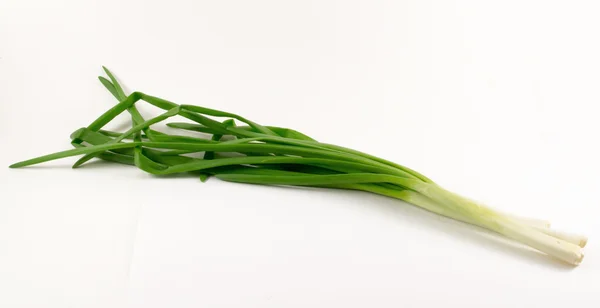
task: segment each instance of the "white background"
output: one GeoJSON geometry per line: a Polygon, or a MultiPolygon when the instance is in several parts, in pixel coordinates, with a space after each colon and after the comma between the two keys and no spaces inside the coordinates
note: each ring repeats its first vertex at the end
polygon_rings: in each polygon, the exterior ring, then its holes
{"type": "Polygon", "coordinates": [[[2,0],[0,4],[0,307],[600,307],[600,196],[600,150],[598,146],[600,90],[600,4],[596,1],[391,1],[86,1],[66,0],[44,1],[2,0]],[[69,133],[88,124],[116,102],[97,80],[102,64],[111,68],[129,90],[139,90],[180,103],[195,104],[236,112],[263,124],[292,127],[321,140],[362,150],[417,169],[447,188],[516,214],[550,219],[557,227],[590,236],[583,265],[573,269],[519,245],[510,245],[489,234],[431,214],[398,201],[358,192],[275,188],[226,183],[213,179],[204,184],[191,177],[156,178],[130,167],[93,162],[78,170],[69,169],[75,158],[17,170],[5,168],[12,162],[69,148],[69,133]]]}

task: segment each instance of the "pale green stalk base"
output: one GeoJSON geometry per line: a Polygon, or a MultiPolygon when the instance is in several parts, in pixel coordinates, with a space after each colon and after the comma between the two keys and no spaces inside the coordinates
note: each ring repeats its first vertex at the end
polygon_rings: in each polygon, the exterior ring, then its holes
{"type": "Polygon", "coordinates": [[[572,265],[579,265],[584,257],[582,249],[588,240],[584,237],[560,232],[539,226],[540,220],[532,219],[515,218],[515,216],[507,216],[465,199],[459,200],[460,196],[447,192],[440,188],[429,187],[423,190],[434,196],[434,198],[427,197],[423,194],[409,190],[398,191],[377,186],[363,185],[356,189],[366,190],[375,193],[403,200],[427,210],[453,219],[490,230],[522,243],[572,265]],[[461,215],[458,211],[448,208],[447,204],[455,204],[460,201],[461,211],[466,215],[461,215]],[[435,199],[442,199],[446,202],[441,204],[435,199]],[[527,225],[532,221],[534,225],[527,225]]]}
{"type": "Polygon", "coordinates": [[[552,229],[534,226],[534,229],[535,228],[541,232],[546,234],[563,240],[579,246],[579,247],[584,248],[586,245],[588,240],[587,237],[582,235],[569,233],[552,229]]]}

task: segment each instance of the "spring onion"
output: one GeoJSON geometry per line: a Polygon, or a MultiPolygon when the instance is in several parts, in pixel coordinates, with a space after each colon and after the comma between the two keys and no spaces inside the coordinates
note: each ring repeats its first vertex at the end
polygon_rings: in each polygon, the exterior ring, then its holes
{"type": "Polygon", "coordinates": [[[265,185],[287,185],[356,190],[368,192],[398,199],[443,216],[487,229],[538,250],[552,257],[576,266],[583,260],[583,248],[587,242],[587,237],[553,230],[546,221],[509,215],[444,189],[425,176],[404,166],[361,152],[331,144],[322,143],[298,131],[288,128],[262,125],[236,114],[193,105],[181,105],[137,91],[126,95],[115,77],[108,69],[103,68],[109,78],[99,77],[100,81],[119,102],[87,126],[76,130],[71,135],[72,149],[37,157],[13,164],[10,168],[18,168],[73,156],[84,155],[72,167],[77,168],[93,158],[134,166],[153,175],[164,175],[178,173],[190,173],[199,176],[203,181],[212,176],[224,181],[265,185]],[[212,135],[210,139],[165,133],[150,128],[154,125],[176,116],[181,116],[193,122],[170,122],[165,125],[175,130],[204,133],[212,135]],[[131,127],[126,132],[120,133],[102,129],[125,110],[131,115],[131,127]],[[161,115],[145,120],[136,108],[141,100],[165,111],[161,115]],[[204,152],[203,156],[189,155],[204,152]],[[224,118],[223,122],[214,118],[224,118]]]}

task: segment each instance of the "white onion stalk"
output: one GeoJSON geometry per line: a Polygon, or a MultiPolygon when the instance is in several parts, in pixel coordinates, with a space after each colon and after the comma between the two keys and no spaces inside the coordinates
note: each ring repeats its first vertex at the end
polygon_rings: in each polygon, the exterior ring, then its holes
{"type": "Polygon", "coordinates": [[[556,231],[548,228],[549,223],[541,220],[508,215],[495,211],[483,205],[449,192],[434,184],[402,180],[396,184],[410,186],[412,190],[408,189],[401,190],[372,185],[346,185],[345,188],[357,189],[391,197],[402,200],[434,213],[459,221],[484,228],[529,246],[572,265],[578,265],[583,259],[583,248],[587,242],[587,237],[556,231]]]}
{"type": "Polygon", "coordinates": [[[577,265],[582,261],[584,255],[581,248],[588,242],[585,237],[556,231],[537,225],[538,220],[521,219],[506,215],[445,190],[435,184],[423,183],[411,183],[411,188],[419,192],[406,190],[401,192],[403,200],[448,217],[485,228],[527,245],[547,254],[570,264],[577,265]],[[527,223],[536,222],[533,226],[527,223]]]}

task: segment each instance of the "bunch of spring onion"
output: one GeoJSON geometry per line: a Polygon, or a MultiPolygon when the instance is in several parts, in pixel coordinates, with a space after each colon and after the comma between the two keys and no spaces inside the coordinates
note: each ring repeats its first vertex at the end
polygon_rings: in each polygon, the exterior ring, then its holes
{"type": "Polygon", "coordinates": [[[47,155],[13,164],[10,168],[18,168],[76,155],[84,155],[72,167],[78,167],[93,158],[134,166],[153,175],[165,175],[177,173],[194,173],[203,181],[212,176],[225,181],[270,185],[288,185],[359,190],[399,199],[427,210],[453,219],[484,228],[524,244],[572,265],[578,265],[583,259],[583,249],[587,241],[586,237],[551,230],[545,221],[512,216],[495,210],[446,190],[418,172],[381,158],[347,148],[319,142],[293,129],[261,125],[236,114],[192,105],[181,105],[140,92],[126,94],[110,71],[104,68],[109,79],[98,77],[102,83],[119,102],[90,124],[73,132],[71,138],[73,149],[47,155]],[[166,120],[177,115],[189,119],[192,123],[171,122],[166,125],[175,129],[198,132],[213,135],[211,139],[169,134],[151,129],[152,125],[166,120]],[[132,127],[124,133],[103,130],[104,126],[126,110],[131,117],[132,127]],[[140,99],[165,111],[152,119],[144,119],[135,105],[140,99]],[[219,122],[214,118],[226,118],[219,122]]]}

